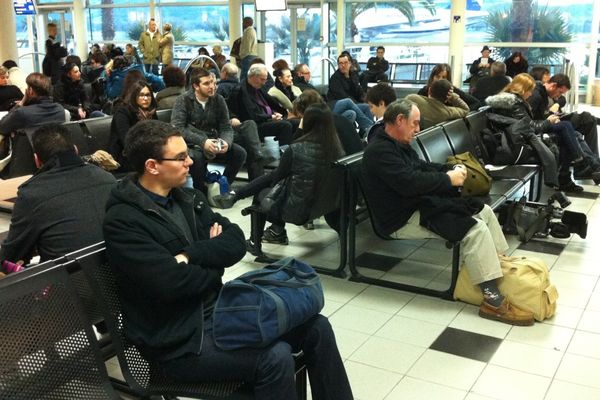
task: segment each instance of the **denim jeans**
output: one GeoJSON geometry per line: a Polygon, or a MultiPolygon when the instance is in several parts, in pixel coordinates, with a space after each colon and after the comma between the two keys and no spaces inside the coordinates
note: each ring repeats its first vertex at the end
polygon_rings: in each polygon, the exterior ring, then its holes
{"type": "Polygon", "coordinates": [[[157,64],[144,64],[144,69],[146,73],[151,73],[155,75],[158,75],[158,69],[159,65],[157,64]]]}
{"type": "Polygon", "coordinates": [[[362,131],[367,132],[368,130],[374,123],[373,115],[370,112],[368,104],[362,103],[356,104],[349,98],[336,101],[332,111],[337,114],[343,115],[345,111],[350,110],[354,111],[356,114],[356,121],[362,131]]]}
{"type": "Polygon", "coordinates": [[[255,398],[259,400],[298,400],[295,388],[295,368],[292,353],[302,350],[305,356],[305,361],[310,381],[313,400],[352,400],[353,396],[344,366],[336,344],[334,333],[328,320],[324,316],[318,315],[284,335],[276,342],[265,348],[256,349],[252,348],[227,351],[220,349],[215,345],[212,330],[212,320],[205,320],[203,345],[200,354],[192,354],[163,363],[161,366],[165,374],[177,381],[195,383],[205,382],[242,381],[253,385],[255,398]]]}

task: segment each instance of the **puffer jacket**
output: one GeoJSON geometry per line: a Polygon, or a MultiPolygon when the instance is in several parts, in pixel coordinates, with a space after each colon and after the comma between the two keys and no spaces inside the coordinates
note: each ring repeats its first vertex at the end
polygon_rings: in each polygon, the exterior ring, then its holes
{"type": "Polygon", "coordinates": [[[530,118],[530,126],[537,135],[548,131],[552,127],[552,123],[547,120],[534,120],[529,104],[521,97],[515,94],[503,92],[493,96],[489,96],[486,100],[486,103],[492,108],[492,112],[519,120],[525,118],[530,118]]]}
{"type": "Polygon", "coordinates": [[[53,87],[53,92],[54,100],[62,105],[65,109],[69,111],[72,120],[77,120],[81,119],[78,112],[79,106],[88,113],[92,111],[91,104],[85,92],[83,81],[74,81],[64,75],[59,82],[53,87]]]}

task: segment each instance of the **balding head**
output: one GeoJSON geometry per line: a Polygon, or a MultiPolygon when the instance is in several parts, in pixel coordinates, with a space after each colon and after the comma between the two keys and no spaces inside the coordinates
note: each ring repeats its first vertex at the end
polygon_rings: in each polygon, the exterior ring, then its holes
{"type": "Polygon", "coordinates": [[[268,72],[266,66],[263,64],[254,64],[250,66],[247,75],[247,80],[250,85],[256,89],[260,89],[267,82],[268,72]]]}
{"type": "Polygon", "coordinates": [[[222,80],[231,79],[237,79],[238,77],[239,70],[237,66],[231,63],[226,63],[222,68],[220,73],[220,77],[222,80]]]}

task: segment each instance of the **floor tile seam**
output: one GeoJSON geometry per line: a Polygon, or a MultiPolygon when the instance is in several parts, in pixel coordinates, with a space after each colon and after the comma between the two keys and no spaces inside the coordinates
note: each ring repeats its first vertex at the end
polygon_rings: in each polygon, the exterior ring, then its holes
{"type": "MultiPolygon", "coordinates": [[[[487,394],[481,393],[474,390],[475,386],[487,368],[491,366],[501,368],[507,370],[525,374],[532,375],[549,380],[550,380],[542,398],[542,399],[546,397],[549,389],[554,379],[554,378],[533,373],[519,370],[500,365],[494,364],[488,362],[485,368],[484,367],[477,379],[475,381],[471,388],[469,389],[469,393],[474,393],[486,397],[491,397],[487,394]]],[[[557,369],[558,371],[558,366],[557,369]]],[[[556,370],[555,373],[556,375],[556,370]]]]}
{"type": "Polygon", "coordinates": [[[579,383],[577,383],[569,381],[562,379],[560,379],[556,378],[558,379],[553,379],[551,383],[552,383],[555,381],[566,383],[573,385],[580,386],[586,388],[593,389],[599,391],[600,391],[600,387],[587,385],[579,383]]]}
{"type": "MultiPolygon", "coordinates": [[[[523,345],[527,345],[539,349],[553,351],[559,352],[564,354],[565,353],[568,346],[569,345],[565,346],[565,350],[556,350],[556,348],[552,348],[543,346],[538,344],[534,344],[527,342],[521,342],[517,340],[507,338],[502,340],[511,343],[523,345]]],[[[573,337],[575,332],[573,332],[573,334],[569,340],[569,344],[573,337]]],[[[573,330],[575,329],[571,328],[569,329],[573,330]]]]}
{"type": "Polygon", "coordinates": [[[567,354],[567,350],[568,350],[572,342],[575,333],[574,331],[569,340],[569,343],[565,346],[565,350],[562,354],[559,362],[556,368],[552,377],[551,376],[551,381],[547,388],[543,398],[545,399],[548,395],[553,382],[554,382],[559,371],[567,354]]]}
{"type": "MultiPolygon", "coordinates": [[[[417,359],[406,368],[406,372],[402,373],[384,368],[382,367],[369,364],[363,361],[359,361],[351,358],[353,356],[363,347],[364,347],[369,340],[373,336],[367,338],[363,343],[348,356],[348,361],[356,362],[376,368],[397,374],[405,375],[413,368],[415,364],[426,352],[429,349],[427,348],[411,344],[399,342],[398,343],[409,346],[417,348],[420,350],[423,350],[417,359]]],[[[385,337],[381,339],[386,339],[385,337]]],[[[387,339],[390,340],[392,339],[387,339]]]]}

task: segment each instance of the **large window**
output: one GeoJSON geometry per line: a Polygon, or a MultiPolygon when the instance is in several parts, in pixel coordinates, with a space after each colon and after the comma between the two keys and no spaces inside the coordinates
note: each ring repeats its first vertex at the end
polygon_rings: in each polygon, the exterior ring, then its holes
{"type": "Polygon", "coordinates": [[[144,30],[149,19],[149,7],[116,7],[114,8],[88,8],[87,13],[88,33],[92,42],[107,42],[126,43],[130,42],[137,43],[141,33],[144,30]]]}
{"type": "Polygon", "coordinates": [[[160,23],[170,23],[173,27],[174,36],[176,41],[181,41],[200,42],[207,43],[229,41],[229,10],[228,6],[161,6],[157,8],[157,17],[160,23]]]}

